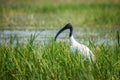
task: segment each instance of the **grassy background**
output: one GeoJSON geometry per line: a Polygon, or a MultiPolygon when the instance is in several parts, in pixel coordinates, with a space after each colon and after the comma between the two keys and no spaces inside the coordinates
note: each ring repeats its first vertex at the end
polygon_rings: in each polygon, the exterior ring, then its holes
{"type": "Polygon", "coordinates": [[[113,38],[117,41],[112,45],[103,45],[105,44],[98,45],[94,45],[91,41],[91,43],[89,46],[93,52],[95,56],[95,62],[89,62],[88,60],[84,60],[82,56],[80,56],[77,52],[74,54],[70,52],[69,48],[69,44],[60,42],[61,43],[57,43],[52,39],[50,39],[48,43],[44,45],[39,44],[34,44],[35,40],[35,35],[31,35],[30,39],[28,39],[27,43],[20,44],[16,37],[12,37],[9,43],[9,47],[8,45],[0,45],[1,49],[0,47],[0,79],[3,80],[26,80],[24,79],[32,80],[36,79],[37,80],[80,80],[119,80],[120,78],[120,50],[119,35],[117,32],[117,36],[113,38]],[[14,41],[16,41],[16,44],[13,44],[14,41]]]}
{"type": "MultiPolygon", "coordinates": [[[[37,80],[35,79],[42,80],[88,80],[119,80],[120,78],[120,36],[118,31],[116,35],[112,34],[111,39],[113,39],[114,44],[110,45],[105,45],[104,43],[99,45],[95,45],[92,41],[89,45],[90,48],[93,52],[96,58],[95,62],[91,63],[88,60],[84,61],[82,56],[78,55],[77,51],[76,54],[72,54],[69,49],[69,44],[67,43],[65,44],[61,42],[59,43],[54,42],[52,38],[47,44],[43,45],[40,42],[36,45],[35,41],[36,37],[35,35],[31,35],[30,39],[28,39],[26,43],[19,43],[17,36],[13,37],[11,37],[9,43],[5,45],[0,44],[0,80],[26,80],[24,79],[33,80],[37,80]]],[[[69,22],[70,22],[76,26],[81,26],[86,27],[84,26],[97,27],[119,27],[120,25],[120,1],[118,0],[79,0],[65,0],[67,1],[61,0],[33,0],[35,1],[29,0],[0,0],[0,27],[2,28],[7,26],[11,27],[22,26],[20,27],[29,26],[41,26],[50,26],[57,27],[65,24],[69,22]]]]}
{"type": "Polygon", "coordinates": [[[24,0],[10,0],[12,1],[1,0],[0,5],[0,26],[60,26],[65,24],[69,22],[75,25],[76,26],[88,26],[97,27],[95,26],[103,27],[107,26],[108,27],[113,27],[120,26],[120,22],[119,24],[120,18],[120,3],[119,5],[120,1],[118,0],[106,0],[108,1],[102,0],[104,1],[98,0],[80,0],[82,1],[76,0],[65,0],[67,1],[60,0],[54,1],[56,0],[50,0],[52,1],[46,0],[35,0],[34,2],[30,0],[22,1],[24,0]]]}

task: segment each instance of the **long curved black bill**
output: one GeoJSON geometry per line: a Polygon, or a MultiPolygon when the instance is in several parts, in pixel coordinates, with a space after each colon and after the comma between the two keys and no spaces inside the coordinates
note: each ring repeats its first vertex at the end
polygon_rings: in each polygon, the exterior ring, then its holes
{"type": "Polygon", "coordinates": [[[73,31],[72,26],[69,22],[68,24],[67,24],[61,29],[59,31],[56,35],[55,38],[55,42],[59,34],[63,32],[64,30],[69,29],[70,29],[70,35],[72,35],[72,29],[73,31]]]}

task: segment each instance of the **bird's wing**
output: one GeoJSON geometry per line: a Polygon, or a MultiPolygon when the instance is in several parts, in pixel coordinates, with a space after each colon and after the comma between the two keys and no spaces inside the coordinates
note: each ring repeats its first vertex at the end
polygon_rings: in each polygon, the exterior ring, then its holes
{"type": "Polygon", "coordinates": [[[79,45],[73,45],[70,47],[72,51],[72,52],[76,52],[77,51],[85,57],[88,58],[92,58],[93,60],[94,56],[94,55],[90,49],[86,46],[82,44],[77,44],[79,45]]]}

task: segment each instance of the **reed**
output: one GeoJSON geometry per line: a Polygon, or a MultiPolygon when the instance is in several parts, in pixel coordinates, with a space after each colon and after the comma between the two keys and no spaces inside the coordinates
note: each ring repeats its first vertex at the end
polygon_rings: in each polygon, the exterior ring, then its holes
{"type": "Polygon", "coordinates": [[[33,80],[37,79],[42,80],[64,80],[62,79],[69,80],[111,80],[109,79],[115,80],[119,80],[120,78],[120,46],[118,46],[119,42],[119,34],[118,32],[116,36],[116,40],[115,44],[111,45],[105,45],[103,44],[99,45],[95,45],[95,44],[91,42],[89,46],[91,47],[91,49],[96,57],[96,58],[95,62],[92,62],[92,63],[87,60],[84,60],[82,56],[77,53],[77,52],[73,54],[69,49],[69,45],[68,43],[60,42],[55,42],[53,41],[55,40],[51,39],[46,43],[44,45],[39,43],[37,45],[35,42],[36,35],[31,35],[31,36],[26,43],[18,43],[20,42],[16,39],[18,38],[11,38],[12,41],[9,46],[7,45],[0,45],[0,79],[3,80],[24,80],[26,79],[33,80]],[[15,41],[17,41],[17,43],[12,43],[15,41]]]}
{"type": "Polygon", "coordinates": [[[64,24],[69,22],[75,24],[75,26],[81,26],[102,27],[114,27],[118,26],[119,28],[120,24],[119,22],[120,20],[120,9],[119,11],[120,6],[119,3],[113,4],[115,3],[93,3],[85,4],[77,3],[61,4],[55,5],[57,4],[38,5],[28,5],[26,2],[26,5],[22,4],[16,5],[0,5],[0,26],[60,26],[64,24]]]}

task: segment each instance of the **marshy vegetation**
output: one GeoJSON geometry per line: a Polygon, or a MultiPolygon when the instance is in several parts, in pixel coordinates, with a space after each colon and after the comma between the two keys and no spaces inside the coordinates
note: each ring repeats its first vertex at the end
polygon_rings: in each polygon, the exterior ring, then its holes
{"type": "Polygon", "coordinates": [[[64,80],[62,79],[69,80],[94,80],[98,79],[101,80],[107,79],[108,80],[110,79],[115,80],[119,80],[120,78],[120,42],[119,35],[117,32],[116,41],[114,45],[103,45],[105,44],[97,45],[93,45],[95,44],[91,42],[89,46],[93,52],[95,54],[96,58],[95,62],[92,62],[92,63],[88,61],[83,59],[84,58],[77,53],[77,52],[73,54],[73,53],[70,52],[68,43],[66,44],[62,42],[54,42],[54,40],[52,39],[48,40],[50,41],[44,45],[42,45],[39,43],[36,45],[34,41],[35,41],[36,36],[35,35],[31,35],[30,39],[25,43],[18,43],[20,42],[16,39],[18,38],[11,38],[9,47],[8,45],[0,45],[1,49],[0,47],[0,79],[5,80],[9,79],[10,80],[17,79],[17,80],[21,79],[22,80],[27,79],[34,80],[32,79],[49,80],[64,80]],[[14,40],[16,41],[16,44],[13,44],[14,40]]]}
{"type": "Polygon", "coordinates": [[[0,6],[0,26],[59,26],[67,23],[70,22],[75,24],[75,26],[92,26],[97,27],[95,26],[104,27],[112,27],[112,26],[116,27],[120,26],[120,22],[119,24],[120,18],[120,8],[119,1],[115,0],[116,1],[110,0],[112,1],[106,1],[102,3],[98,0],[99,1],[89,0],[83,1],[81,0],[81,3],[79,0],[73,1],[74,0],[69,0],[61,2],[61,0],[58,0],[58,2],[53,0],[51,1],[41,1],[35,0],[35,2],[34,2],[30,0],[25,1],[21,0],[16,1],[12,0],[5,3],[5,0],[3,4],[1,1],[0,6]]]}
{"type": "MultiPolygon", "coordinates": [[[[78,26],[75,28],[84,27],[88,26],[86,27],[97,28],[94,30],[101,30],[109,32],[107,33],[111,35],[108,35],[105,33],[110,39],[113,44],[107,45],[103,43],[98,45],[95,44],[93,40],[95,36],[93,35],[93,39],[92,40],[88,40],[90,37],[88,38],[87,34],[84,36],[81,35],[83,39],[83,37],[87,37],[86,40],[90,41],[88,45],[93,52],[95,56],[96,57],[95,62],[89,62],[88,60],[84,60],[82,56],[77,53],[77,52],[73,54],[69,49],[70,44],[66,42],[54,42],[53,38],[50,38],[47,43],[36,42],[36,35],[31,35],[30,38],[23,42],[20,42],[19,38],[17,37],[18,35],[13,36],[9,36],[9,41],[4,44],[0,44],[0,80],[26,80],[24,79],[33,80],[119,80],[120,78],[120,34],[119,30],[120,22],[120,5],[119,0],[105,0],[101,2],[100,0],[96,1],[97,0],[81,0],[81,2],[78,0],[65,0],[67,1],[57,0],[58,1],[53,0],[49,1],[50,0],[35,0],[34,2],[31,0],[11,0],[6,2],[5,0],[0,0],[0,29],[1,31],[8,30],[17,30],[18,26],[23,28],[21,31],[24,31],[24,25],[25,26],[29,28],[29,26],[33,27],[37,27],[39,26],[41,30],[45,30],[44,28],[50,29],[52,28],[56,28],[57,30],[57,27],[67,23],[70,22],[76,26],[78,26]],[[108,31],[106,29],[109,29],[107,28],[115,29],[112,31],[108,31]],[[105,29],[104,28],[102,27],[106,27],[105,29]]],[[[100,36],[96,38],[100,38],[102,36],[98,35],[100,36]]],[[[32,31],[32,29],[28,30],[32,31]]],[[[87,32],[87,30],[84,31],[87,32]]],[[[38,27],[37,30],[39,29],[38,27]]]]}

